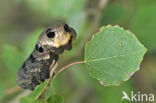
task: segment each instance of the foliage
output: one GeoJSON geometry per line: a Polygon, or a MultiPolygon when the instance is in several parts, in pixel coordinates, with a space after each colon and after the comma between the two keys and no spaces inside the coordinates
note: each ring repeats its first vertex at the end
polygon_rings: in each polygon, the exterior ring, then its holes
{"type": "Polygon", "coordinates": [[[63,101],[63,97],[62,97],[58,95],[54,95],[50,97],[49,97],[47,101],[49,102],[47,103],[62,103],[63,101]]]}
{"type": "Polygon", "coordinates": [[[39,97],[42,93],[48,84],[48,80],[46,81],[45,82],[40,84],[40,86],[37,86],[33,92],[29,95],[29,97],[35,100],[39,98],[39,97]]]}
{"type": "Polygon", "coordinates": [[[139,69],[139,65],[142,60],[144,55],[146,51],[146,49],[137,39],[133,34],[128,31],[126,31],[118,26],[108,26],[100,29],[100,32],[99,32],[92,37],[92,40],[87,43],[86,48],[85,54],[86,66],[91,76],[92,76],[98,80],[99,80],[100,83],[105,86],[112,85],[118,85],[123,81],[128,80],[131,76],[135,72],[139,69]]]}
{"type": "MultiPolygon", "coordinates": [[[[38,86],[36,87],[34,91],[30,94],[28,94],[30,95],[26,97],[22,97],[21,100],[22,103],[39,103],[37,102],[42,103],[62,103],[63,101],[63,97],[59,95],[52,95],[48,96],[47,101],[38,100],[38,99],[42,94],[45,90],[45,89],[49,89],[47,88],[48,82],[48,80],[46,80],[46,81],[42,83],[38,86]]],[[[49,92],[51,91],[49,90],[48,90],[49,92]]]]}

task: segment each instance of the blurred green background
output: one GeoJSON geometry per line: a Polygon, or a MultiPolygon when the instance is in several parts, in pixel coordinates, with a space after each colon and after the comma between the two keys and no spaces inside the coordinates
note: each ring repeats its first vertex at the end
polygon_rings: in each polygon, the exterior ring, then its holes
{"type": "Polygon", "coordinates": [[[24,61],[32,51],[39,35],[45,28],[50,26],[58,22],[65,22],[71,26],[76,29],[78,35],[75,44],[74,48],[69,52],[64,52],[60,57],[59,63],[59,67],[63,66],[75,61],[82,60],[83,58],[85,42],[90,39],[92,34],[98,31],[99,27],[111,24],[113,25],[116,24],[120,25],[134,33],[143,44],[147,47],[148,51],[145,56],[143,61],[140,66],[140,70],[133,75],[131,79],[117,87],[102,87],[99,82],[90,77],[85,69],[83,65],[76,65],[71,67],[67,70],[63,72],[53,81],[52,86],[54,89],[54,94],[61,94],[64,98],[64,103],[133,103],[126,100],[121,101],[122,91],[126,91],[130,95],[130,91],[145,93],[149,93],[156,94],[156,27],[156,0],[1,0],[0,3],[0,70],[0,103],[15,103],[17,97],[23,92],[18,87],[16,81],[16,72],[24,61]]]}

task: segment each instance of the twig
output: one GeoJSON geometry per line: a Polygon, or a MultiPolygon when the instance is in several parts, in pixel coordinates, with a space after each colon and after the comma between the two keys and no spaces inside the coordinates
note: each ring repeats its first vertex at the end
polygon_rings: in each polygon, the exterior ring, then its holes
{"type": "Polygon", "coordinates": [[[55,77],[59,74],[64,70],[69,67],[73,65],[78,64],[86,63],[86,61],[78,61],[73,63],[72,63],[65,66],[58,71],[54,76],[55,77]]]}
{"type": "MultiPolygon", "coordinates": [[[[91,29],[90,34],[91,34],[95,32],[95,30],[96,32],[100,25],[99,23],[101,19],[103,10],[106,6],[107,5],[109,0],[100,0],[97,6],[97,8],[90,10],[92,11],[94,11],[90,13],[94,16],[92,22],[91,28],[90,31],[91,29]]],[[[87,38],[88,39],[90,36],[87,38]]]]}
{"type": "Polygon", "coordinates": [[[5,94],[6,96],[9,95],[16,93],[22,90],[20,87],[16,86],[11,88],[10,88],[5,91],[5,94]]]}

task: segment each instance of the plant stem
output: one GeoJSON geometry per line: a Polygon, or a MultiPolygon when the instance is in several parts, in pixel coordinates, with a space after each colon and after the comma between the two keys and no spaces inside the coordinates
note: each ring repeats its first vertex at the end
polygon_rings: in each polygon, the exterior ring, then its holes
{"type": "Polygon", "coordinates": [[[73,65],[78,64],[86,63],[86,61],[79,61],[72,63],[65,66],[58,71],[54,76],[55,77],[63,71],[69,67],[73,65]]]}
{"type": "MultiPolygon", "coordinates": [[[[52,76],[51,74],[49,81],[48,79],[48,84],[46,88],[45,88],[43,93],[41,94],[44,95],[45,95],[45,91],[46,93],[48,86],[51,90],[51,92],[52,92],[52,88],[50,88],[50,84],[53,79],[54,78],[63,71],[69,67],[73,65],[78,64],[86,63],[86,61],[78,61],[67,65],[63,67],[54,75],[53,75],[55,70],[52,71],[52,76]]],[[[50,64],[53,65],[54,65],[54,63],[50,64]]],[[[56,68],[56,67],[55,66],[55,68],[56,68]]],[[[53,94],[54,93],[52,93],[52,94],[53,94]]]]}

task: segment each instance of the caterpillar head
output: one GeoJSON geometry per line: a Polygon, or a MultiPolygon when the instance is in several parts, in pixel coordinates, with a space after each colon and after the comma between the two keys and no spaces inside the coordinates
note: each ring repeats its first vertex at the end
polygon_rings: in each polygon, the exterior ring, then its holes
{"type": "Polygon", "coordinates": [[[65,50],[71,50],[72,48],[72,44],[73,42],[76,38],[76,33],[74,29],[70,27],[66,24],[58,24],[52,27],[50,27],[43,32],[41,34],[37,43],[38,47],[42,52],[45,49],[52,52],[56,54],[59,54],[63,52],[65,48],[65,50]],[[42,48],[43,50],[41,50],[42,48]]]}

